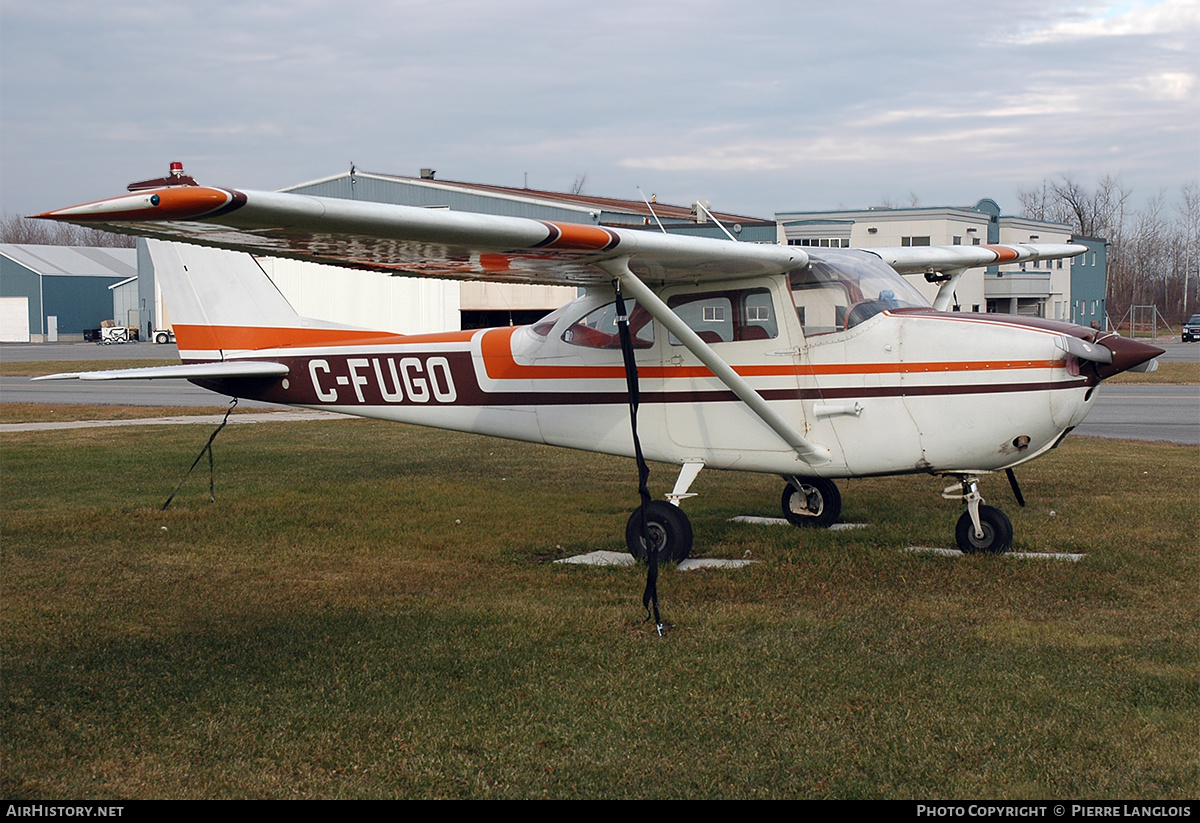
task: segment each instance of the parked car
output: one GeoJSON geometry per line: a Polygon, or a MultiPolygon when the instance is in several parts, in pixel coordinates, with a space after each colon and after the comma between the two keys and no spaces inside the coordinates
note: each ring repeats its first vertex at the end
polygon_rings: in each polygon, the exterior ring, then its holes
{"type": "Polygon", "coordinates": [[[1181,338],[1182,342],[1191,342],[1200,339],[1200,314],[1196,314],[1191,316],[1187,322],[1182,326],[1181,338]]]}

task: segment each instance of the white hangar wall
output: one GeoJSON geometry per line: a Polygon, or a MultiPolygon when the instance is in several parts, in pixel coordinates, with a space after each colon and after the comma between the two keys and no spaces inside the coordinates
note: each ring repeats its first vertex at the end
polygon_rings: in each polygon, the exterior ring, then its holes
{"type": "Polygon", "coordinates": [[[429,333],[459,329],[461,285],[456,281],[388,276],[384,274],[276,258],[259,258],[260,265],[300,315],[357,326],[406,334],[429,333]]]}

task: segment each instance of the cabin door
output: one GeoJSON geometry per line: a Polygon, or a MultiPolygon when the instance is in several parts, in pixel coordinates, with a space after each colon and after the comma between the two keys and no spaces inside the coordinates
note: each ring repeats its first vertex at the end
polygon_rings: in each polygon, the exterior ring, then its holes
{"type": "MultiPolygon", "coordinates": [[[[671,288],[662,292],[662,298],[673,311],[762,396],[774,405],[801,431],[805,430],[796,374],[797,346],[793,338],[798,330],[783,310],[791,311],[784,277],[737,281],[733,283],[671,288]]],[[[674,335],[661,331],[663,387],[662,400],[668,434],[680,460],[724,468],[767,470],[779,463],[779,454],[793,452],[756,414],[706,368],[674,335]]]]}

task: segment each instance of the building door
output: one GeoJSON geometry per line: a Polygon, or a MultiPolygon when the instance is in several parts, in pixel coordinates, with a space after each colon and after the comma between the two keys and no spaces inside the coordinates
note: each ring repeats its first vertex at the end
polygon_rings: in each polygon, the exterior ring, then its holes
{"type": "Polygon", "coordinates": [[[30,338],[28,297],[2,297],[0,301],[0,342],[15,342],[28,343],[30,338]]]}

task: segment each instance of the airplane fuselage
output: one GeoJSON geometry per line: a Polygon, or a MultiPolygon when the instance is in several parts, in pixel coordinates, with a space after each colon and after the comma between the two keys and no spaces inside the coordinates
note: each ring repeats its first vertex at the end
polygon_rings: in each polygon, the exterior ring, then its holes
{"type": "MultiPolygon", "coordinates": [[[[711,348],[808,438],[829,448],[829,462],[809,466],[682,345],[646,316],[635,334],[641,401],[639,424],[648,458],[669,463],[701,463],[711,468],[838,477],[917,472],[989,472],[1010,467],[1043,453],[1083,419],[1094,400],[1096,380],[1087,376],[1061,343],[1062,329],[1027,324],[1024,319],[907,309],[883,310],[848,328],[803,327],[787,275],[665,289],[660,293],[711,339],[711,348]],[[752,317],[754,329],[731,322],[726,313],[752,317]]],[[[213,390],[259,400],[620,455],[632,454],[625,372],[605,311],[612,303],[611,292],[595,288],[539,324],[414,337],[331,333],[304,344],[246,350],[244,357],[283,363],[289,375],[255,382],[197,380],[213,390]]]]}

